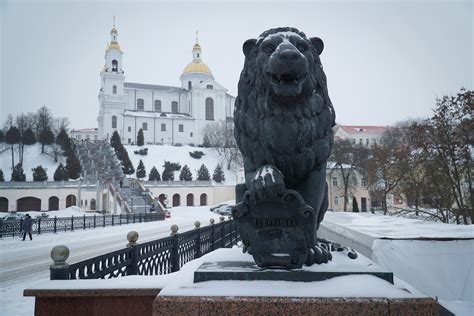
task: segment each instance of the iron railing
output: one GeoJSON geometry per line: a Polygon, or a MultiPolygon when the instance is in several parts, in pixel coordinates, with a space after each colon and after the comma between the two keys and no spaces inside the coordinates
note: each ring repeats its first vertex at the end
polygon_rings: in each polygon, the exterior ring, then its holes
{"type": "MultiPolygon", "coordinates": [[[[98,227],[114,226],[128,224],[164,220],[164,214],[160,212],[155,213],[139,214],[109,215],[80,216],[45,218],[36,218],[32,219],[33,223],[32,230],[32,234],[53,233],[72,231],[77,230],[94,229],[98,227]]],[[[22,233],[22,219],[18,220],[0,220],[0,238],[9,236],[13,237],[18,236],[22,233]]]]}
{"type": "Polygon", "coordinates": [[[160,275],[178,271],[186,263],[218,248],[231,247],[236,244],[240,239],[234,222],[231,220],[201,228],[197,227],[193,230],[141,244],[137,243],[116,251],[105,254],[69,265],[63,264],[60,268],[56,265],[51,267],[51,280],[92,279],[107,279],[130,275],[160,275]]]}

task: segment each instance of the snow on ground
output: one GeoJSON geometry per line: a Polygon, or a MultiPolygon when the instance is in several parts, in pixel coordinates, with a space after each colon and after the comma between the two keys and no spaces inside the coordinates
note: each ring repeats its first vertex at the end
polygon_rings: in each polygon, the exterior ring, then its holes
{"type": "Polygon", "coordinates": [[[48,212],[40,211],[33,211],[17,212],[15,213],[22,216],[28,214],[33,218],[40,216],[44,213],[48,215],[48,218],[61,217],[70,217],[72,216],[77,217],[86,215],[87,216],[92,216],[95,214],[90,212],[84,212],[86,211],[77,206],[72,206],[65,209],[56,211],[46,211],[48,212]]]}
{"type": "MultiPolygon", "coordinates": [[[[188,165],[193,176],[193,180],[196,180],[197,175],[197,171],[203,163],[208,168],[211,178],[214,170],[218,163],[222,163],[225,176],[225,184],[236,184],[236,173],[232,170],[227,170],[225,163],[223,164],[215,149],[209,148],[205,148],[186,146],[156,145],[145,145],[141,147],[133,145],[124,145],[136,170],[140,159],[142,160],[145,166],[147,174],[146,181],[148,178],[148,174],[154,165],[162,176],[164,161],[179,162],[181,166],[188,165]],[[201,151],[206,154],[199,159],[192,158],[188,152],[201,151]],[[142,156],[143,155],[134,154],[134,151],[141,148],[148,148],[148,155],[142,156]]],[[[180,171],[176,171],[174,178],[175,180],[179,180],[180,171]]]]}
{"type": "Polygon", "coordinates": [[[34,286],[49,279],[49,266],[52,262],[50,258],[50,252],[53,247],[60,244],[68,246],[70,250],[70,257],[66,262],[73,263],[119,249],[124,248],[127,242],[126,235],[129,231],[136,230],[139,234],[139,243],[170,236],[170,226],[176,223],[179,227],[179,233],[192,229],[196,220],[200,220],[203,226],[209,225],[209,218],[214,218],[217,223],[219,215],[209,211],[209,206],[204,207],[175,207],[171,209],[171,218],[162,221],[132,224],[112,227],[98,228],[91,230],[79,230],[72,232],[63,232],[56,234],[33,235],[33,241],[23,241],[19,238],[10,238],[0,239],[0,315],[33,315],[34,305],[34,299],[30,297],[23,297],[23,290],[34,286]]]}
{"type": "MultiPolygon", "coordinates": [[[[46,171],[48,175],[48,181],[53,181],[54,172],[61,161],[65,165],[65,157],[60,156],[57,163],[49,156],[45,154],[41,154],[41,144],[37,143],[33,145],[24,145],[24,152],[23,167],[26,177],[26,181],[33,181],[33,173],[31,169],[35,168],[39,165],[47,169],[46,171]]],[[[12,172],[11,165],[11,150],[6,150],[0,154],[0,169],[2,169],[4,174],[5,181],[10,181],[12,172]]],[[[16,165],[19,161],[18,156],[18,147],[19,146],[15,145],[14,158],[16,165]]],[[[46,151],[48,146],[45,146],[45,151],[46,151]]]]}

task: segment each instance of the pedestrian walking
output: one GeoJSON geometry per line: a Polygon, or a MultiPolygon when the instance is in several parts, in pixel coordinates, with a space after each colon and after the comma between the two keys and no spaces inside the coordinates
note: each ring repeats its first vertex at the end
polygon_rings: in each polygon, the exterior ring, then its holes
{"type": "Polygon", "coordinates": [[[23,221],[22,223],[22,227],[21,228],[23,232],[23,239],[21,240],[25,241],[26,235],[28,232],[30,240],[32,240],[32,233],[31,235],[33,223],[32,219],[29,214],[26,214],[26,216],[23,221]]]}
{"type": "Polygon", "coordinates": [[[123,181],[121,179],[119,182],[119,183],[121,189],[123,185],[123,181]]]}

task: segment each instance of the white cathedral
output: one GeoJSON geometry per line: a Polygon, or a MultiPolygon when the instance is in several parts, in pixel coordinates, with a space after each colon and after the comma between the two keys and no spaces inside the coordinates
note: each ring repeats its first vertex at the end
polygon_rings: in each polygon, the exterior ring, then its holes
{"type": "Polygon", "coordinates": [[[193,59],[185,68],[180,77],[181,87],[177,87],[125,82],[125,78],[122,60],[123,53],[118,43],[118,32],[114,25],[111,31],[111,40],[105,52],[105,65],[100,74],[101,78],[101,87],[99,95],[98,139],[109,139],[113,131],[117,130],[122,139],[122,143],[136,143],[137,132],[142,128],[144,135],[145,143],[162,144],[203,144],[203,128],[211,122],[222,121],[232,121],[235,97],[231,96],[223,86],[216,81],[209,68],[202,60],[202,51],[196,37],[196,42],[192,49],[193,59]]]}

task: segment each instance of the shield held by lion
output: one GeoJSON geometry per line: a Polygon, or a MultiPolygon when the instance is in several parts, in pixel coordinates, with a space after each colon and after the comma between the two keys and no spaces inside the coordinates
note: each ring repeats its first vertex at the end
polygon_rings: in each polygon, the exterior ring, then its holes
{"type": "Polygon", "coordinates": [[[243,46],[245,63],[240,77],[234,115],[235,137],[244,159],[245,183],[236,187],[237,203],[233,213],[246,250],[253,255],[259,266],[283,266],[289,268],[299,267],[303,264],[324,263],[331,259],[331,252],[317,242],[316,233],[327,209],[328,203],[327,185],[325,180],[326,164],[333,142],[332,128],[335,123],[335,114],[328,94],[326,80],[320,58],[324,45],[320,37],[307,38],[305,34],[294,28],[287,27],[267,30],[257,39],[248,39],[243,46]]]}

